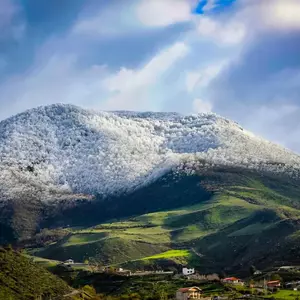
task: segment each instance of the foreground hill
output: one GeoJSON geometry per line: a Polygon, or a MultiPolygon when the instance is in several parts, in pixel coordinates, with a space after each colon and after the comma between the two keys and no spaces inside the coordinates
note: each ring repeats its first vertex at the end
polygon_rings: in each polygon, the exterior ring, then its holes
{"type": "Polygon", "coordinates": [[[62,280],[52,274],[43,268],[37,265],[19,253],[12,250],[6,250],[0,247],[0,299],[12,299],[16,300],[21,299],[62,299],[64,295],[70,293],[71,291],[70,287],[62,280]]]}

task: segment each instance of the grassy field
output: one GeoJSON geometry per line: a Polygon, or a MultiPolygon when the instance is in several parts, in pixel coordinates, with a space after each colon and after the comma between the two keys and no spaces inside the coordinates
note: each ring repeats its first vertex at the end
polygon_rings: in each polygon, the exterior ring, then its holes
{"type": "Polygon", "coordinates": [[[190,255],[190,251],[188,250],[171,250],[151,256],[143,258],[143,260],[156,259],[163,259],[179,257],[186,257],[190,255]]]}
{"type": "MultiPolygon", "coordinates": [[[[289,179],[265,176],[255,173],[231,172],[224,171],[207,173],[198,184],[195,177],[190,181],[185,177],[184,194],[177,186],[172,195],[167,195],[168,205],[171,206],[172,198],[176,199],[173,208],[164,208],[153,211],[103,223],[91,227],[69,228],[70,234],[55,244],[48,246],[35,254],[47,258],[61,260],[72,258],[76,261],[82,262],[93,257],[98,259],[104,264],[122,264],[132,261],[143,260],[148,261],[152,257],[178,249],[195,249],[204,257],[190,256],[182,256],[186,261],[209,271],[215,270],[219,271],[226,266],[231,266],[235,268],[248,268],[247,261],[254,263],[258,261],[262,267],[267,266],[275,261],[290,261],[293,257],[300,259],[295,253],[300,230],[300,226],[297,221],[300,217],[300,205],[297,197],[300,193],[300,189],[296,183],[289,179]],[[202,189],[208,189],[213,191],[210,197],[202,189]],[[184,203],[186,197],[186,205],[175,207],[180,203],[184,203]],[[198,188],[199,183],[202,185],[200,195],[198,188]],[[239,264],[242,259],[244,264],[239,264]],[[197,189],[194,187],[197,182],[197,189]],[[177,200],[179,194],[181,198],[177,200]],[[204,193],[205,197],[200,196],[204,193]]],[[[167,259],[176,261],[176,257],[162,257],[156,260],[167,259]]],[[[149,186],[147,193],[152,194],[149,186]]],[[[155,186],[160,190],[163,186],[155,186]]]]}
{"type": "Polygon", "coordinates": [[[264,297],[267,299],[287,300],[293,300],[300,299],[300,292],[298,291],[285,290],[281,290],[271,295],[264,297]]]}
{"type": "Polygon", "coordinates": [[[48,259],[43,258],[35,256],[27,256],[32,259],[34,263],[36,263],[48,269],[53,267],[60,263],[60,261],[48,259]]]}

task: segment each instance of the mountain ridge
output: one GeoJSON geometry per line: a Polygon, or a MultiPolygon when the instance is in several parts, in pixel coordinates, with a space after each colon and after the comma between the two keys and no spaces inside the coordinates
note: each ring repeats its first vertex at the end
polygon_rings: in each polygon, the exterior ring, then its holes
{"type": "Polygon", "coordinates": [[[184,116],[174,113],[101,112],[90,111],[71,105],[60,104],[32,109],[0,122],[0,196],[8,196],[12,194],[29,193],[33,190],[35,194],[41,193],[40,197],[48,201],[47,197],[70,194],[100,194],[104,196],[120,192],[129,191],[155,180],[167,172],[182,165],[191,170],[200,164],[248,167],[256,169],[269,169],[275,172],[288,172],[297,177],[300,169],[300,157],[282,147],[263,140],[246,131],[235,123],[213,114],[205,114],[184,116]]]}

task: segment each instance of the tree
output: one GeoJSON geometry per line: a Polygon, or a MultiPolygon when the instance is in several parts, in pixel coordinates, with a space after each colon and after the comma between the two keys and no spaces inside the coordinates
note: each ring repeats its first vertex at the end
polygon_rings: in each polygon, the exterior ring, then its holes
{"type": "Polygon", "coordinates": [[[270,280],[274,281],[277,280],[282,281],[282,279],[279,274],[275,274],[277,273],[273,274],[272,273],[270,280]]]}
{"type": "Polygon", "coordinates": [[[223,271],[221,271],[219,275],[219,278],[222,279],[226,278],[226,273],[223,271]]]}
{"type": "Polygon", "coordinates": [[[94,258],[90,258],[90,260],[88,262],[89,267],[90,267],[93,272],[99,271],[101,268],[101,262],[94,258]]]}

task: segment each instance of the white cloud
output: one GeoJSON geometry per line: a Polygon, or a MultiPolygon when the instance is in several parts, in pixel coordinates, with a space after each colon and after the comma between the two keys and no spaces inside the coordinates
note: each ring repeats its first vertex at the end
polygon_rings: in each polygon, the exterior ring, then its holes
{"type": "Polygon", "coordinates": [[[202,75],[198,72],[193,71],[186,73],[186,87],[188,92],[192,92],[193,91],[201,76],[202,75]]]}
{"type": "Polygon", "coordinates": [[[145,108],[145,102],[143,101],[149,92],[149,88],[156,82],[162,79],[162,77],[178,60],[187,55],[188,51],[188,47],[183,43],[177,43],[160,52],[140,69],[138,70],[131,70],[123,68],[116,74],[106,79],[104,83],[108,90],[112,92],[118,93],[110,99],[104,106],[108,109],[127,109],[136,110],[145,108]]]}
{"type": "Polygon", "coordinates": [[[245,32],[245,27],[243,23],[238,21],[226,21],[220,22],[208,17],[203,16],[199,19],[197,27],[197,31],[199,35],[210,40],[212,40],[219,44],[231,45],[238,44],[242,42],[245,36],[246,30],[245,32]]]}
{"type": "MultiPolygon", "coordinates": [[[[259,33],[266,30],[287,30],[300,29],[300,0],[277,0],[263,1],[246,0],[240,2],[240,6],[236,6],[236,9],[221,18],[217,16],[200,16],[196,23],[198,34],[203,38],[213,41],[219,45],[238,45],[243,43],[246,41],[246,37],[255,36],[259,33]]],[[[204,11],[208,11],[214,8],[216,4],[214,0],[210,0],[204,7],[204,11]]]]}
{"type": "Polygon", "coordinates": [[[213,106],[211,102],[202,99],[196,98],[198,99],[194,99],[193,104],[193,111],[197,113],[204,113],[211,112],[213,108],[213,106]]]}
{"type": "Polygon", "coordinates": [[[136,14],[139,21],[146,26],[155,27],[167,26],[173,24],[181,22],[188,22],[191,18],[191,8],[192,10],[191,2],[187,0],[150,0],[142,0],[140,4],[136,8],[136,14]]]}
{"type": "Polygon", "coordinates": [[[30,70],[23,75],[11,78],[0,86],[0,91],[1,99],[9,99],[11,105],[0,112],[0,119],[4,118],[32,107],[57,103],[71,103],[86,107],[101,109],[130,109],[135,110],[139,109],[143,110],[151,109],[151,102],[142,101],[142,98],[149,97],[153,84],[162,79],[162,76],[175,64],[177,60],[187,55],[188,49],[184,43],[178,43],[160,52],[140,69],[135,70],[131,70],[123,68],[116,74],[112,74],[105,66],[100,66],[96,65],[86,69],[79,69],[76,67],[78,58],[76,55],[53,55],[48,59],[40,53],[39,59],[30,70]]]}
{"type": "Polygon", "coordinates": [[[219,74],[228,64],[228,63],[225,59],[224,61],[218,62],[196,71],[187,72],[186,77],[186,87],[188,92],[192,92],[197,88],[204,88],[208,86],[214,78],[216,78],[219,74]]]}
{"type": "Polygon", "coordinates": [[[238,36],[245,37],[247,35],[256,35],[267,30],[287,30],[300,29],[300,0],[267,0],[263,1],[253,0],[244,0],[238,8],[233,14],[228,15],[226,19],[221,23],[209,26],[211,32],[213,32],[218,36],[223,35],[222,31],[225,32],[225,37],[227,34],[230,40],[235,38],[231,37],[230,30],[233,34],[234,26],[238,36]],[[218,29],[221,32],[218,34],[218,29]]]}
{"type": "Polygon", "coordinates": [[[103,10],[97,12],[93,15],[82,15],[74,26],[72,32],[76,34],[82,34],[90,36],[103,36],[108,37],[127,34],[131,34],[147,28],[165,27],[176,23],[189,22],[192,17],[192,10],[195,0],[150,0],[152,1],[144,0],[140,1],[129,1],[125,3],[112,4],[103,10]]]}
{"type": "Polygon", "coordinates": [[[96,107],[103,94],[103,90],[101,82],[106,73],[104,67],[100,66],[95,66],[85,70],[80,70],[76,69],[77,56],[59,56],[55,55],[48,59],[44,58],[46,63],[41,64],[38,60],[29,72],[28,70],[26,74],[17,76],[11,78],[0,86],[1,99],[9,99],[10,106],[0,111],[0,119],[7,117],[11,115],[36,106],[45,105],[56,103],[70,103],[87,106],[92,106],[96,107]]]}
{"type": "Polygon", "coordinates": [[[265,25],[270,26],[275,28],[288,29],[300,29],[300,1],[296,0],[275,0],[271,3],[264,3],[261,7],[261,20],[265,25]]]}
{"type": "Polygon", "coordinates": [[[97,11],[92,14],[87,14],[82,13],[78,20],[74,25],[71,31],[73,34],[77,34],[90,36],[94,37],[101,36],[110,37],[126,33],[132,31],[141,30],[137,26],[131,2],[130,4],[119,2],[115,4],[110,5],[99,11],[97,11]]]}
{"type": "Polygon", "coordinates": [[[106,83],[110,90],[117,90],[121,91],[124,90],[133,89],[138,86],[143,86],[151,84],[163,73],[168,69],[179,59],[184,56],[188,53],[188,47],[183,43],[177,43],[159,53],[147,63],[144,67],[137,71],[130,70],[122,68],[119,73],[115,75],[108,79],[106,83]]]}

